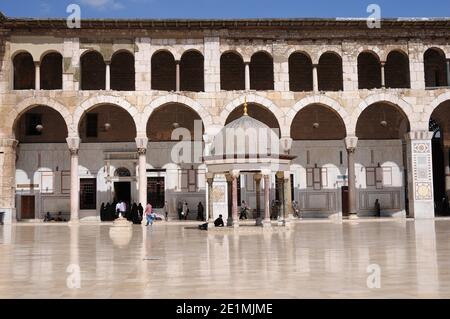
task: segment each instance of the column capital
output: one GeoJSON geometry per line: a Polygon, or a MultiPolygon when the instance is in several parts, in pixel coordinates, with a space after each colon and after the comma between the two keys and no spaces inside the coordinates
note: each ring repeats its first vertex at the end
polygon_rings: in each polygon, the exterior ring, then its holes
{"type": "Polygon", "coordinates": [[[232,178],[236,178],[239,177],[240,173],[240,170],[230,170],[230,172],[229,173],[232,178]]]}
{"type": "Polygon", "coordinates": [[[281,145],[283,150],[285,154],[289,154],[290,151],[292,147],[293,139],[291,137],[287,136],[288,137],[282,137],[280,140],[281,145]]]}
{"type": "MultiPolygon", "coordinates": [[[[146,150],[147,148],[148,142],[148,138],[146,137],[136,137],[135,140],[138,150],[138,152],[142,149],[146,150]]],[[[144,153],[145,155],[145,152],[144,153]]]]}
{"type": "Polygon", "coordinates": [[[262,178],[262,174],[260,173],[256,173],[255,175],[254,173],[254,178],[255,182],[258,182],[256,183],[260,182],[262,178]]]}
{"type": "Polygon", "coordinates": [[[313,69],[316,68],[318,68],[319,64],[317,63],[313,63],[312,65],[313,69]]]}
{"type": "Polygon", "coordinates": [[[208,181],[209,184],[210,180],[211,180],[211,184],[212,183],[214,179],[214,175],[216,174],[209,172],[206,173],[206,177],[208,181]]]}
{"type": "Polygon", "coordinates": [[[16,148],[16,146],[18,145],[19,141],[13,138],[0,138],[0,147],[7,147],[16,148]]]}
{"type": "Polygon", "coordinates": [[[244,61],[244,63],[243,61],[244,65],[250,65],[251,61],[244,61]]]}
{"type": "Polygon", "coordinates": [[[78,137],[69,137],[65,139],[68,145],[70,152],[75,155],[78,154],[78,150],[80,145],[81,139],[78,137]]]}
{"type": "Polygon", "coordinates": [[[383,68],[385,66],[386,62],[387,61],[380,61],[380,64],[383,68]]]}
{"type": "Polygon", "coordinates": [[[427,131],[423,130],[424,131],[412,131],[405,134],[405,137],[406,141],[419,140],[427,140],[429,141],[433,138],[434,132],[427,131]]]}
{"type": "Polygon", "coordinates": [[[176,65],[179,65],[180,64],[180,60],[176,60],[174,61],[176,65]]]}
{"type": "Polygon", "coordinates": [[[107,65],[111,65],[111,60],[104,60],[104,63],[107,65]]]}
{"type": "Polygon", "coordinates": [[[348,136],[344,138],[345,145],[348,151],[354,151],[356,149],[358,140],[358,137],[354,136],[348,136]]]}
{"type": "Polygon", "coordinates": [[[262,174],[264,178],[269,177],[271,173],[271,170],[267,169],[263,169],[261,170],[261,174],[262,174]]]}

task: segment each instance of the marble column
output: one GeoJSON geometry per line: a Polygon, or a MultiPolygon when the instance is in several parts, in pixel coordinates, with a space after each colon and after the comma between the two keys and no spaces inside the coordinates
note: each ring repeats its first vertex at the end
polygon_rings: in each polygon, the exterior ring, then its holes
{"type": "Polygon", "coordinates": [[[433,182],[432,153],[432,145],[431,143],[433,132],[425,131],[412,131],[406,134],[407,161],[408,183],[409,216],[418,219],[423,219],[434,218],[434,205],[433,182]]]}
{"type": "Polygon", "coordinates": [[[261,183],[262,175],[260,174],[255,174],[254,176],[256,191],[256,225],[260,225],[261,223],[261,199],[260,201],[261,195],[261,183]]]}
{"type": "Polygon", "coordinates": [[[176,65],[176,90],[177,92],[180,91],[180,61],[178,60],[175,61],[176,65]]]}
{"type": "Polygon", "coordinates": [[[208,225],[208,230],[214,228],[214,222],[213,203],[213,189],[214,175],[212,174],[208,174],[207,178],[208,192],[208,203],[207,207],[208,225]]]}
{"type": "Polygon", "coordinates": [[[239,227],[238,205],[238,187],[237,183],[238,181],[239,171],[235,170],[234,170],[230,172],[230,173],[232,181],[231,180],[232,186],[232,226],[235,228],[239,227]]]}
{"type": "Polygon", "coordinates": [[[18,141],[12,138],[0,138],[0,211],[5,212],[5,215],[3,221],[5,225],[9,225],[17,220],[15,205],[15,187],[16,183],[15,179],[16,169],[16,149],[18,141]]]}
{"type": "Polygon", "coordinates": [[[34,62],[35,68],[35,90],[40,90],[40,62],[38,61],[36,62],[34,62]]]}
{"type": "Polygon", "coordinates": [[[450,87],[450,59],[448,59],[446,60],[447,72],[447,86],[450,87]]]}
{"type": "Polygon", "coordinates": [[[244,62],[245,68],[245,90],[249,91],[251,86],[250,81],[250,62],[244,62]]]}
{"type": "Polygon", "coordinates": [[[318,76],[318,64],[313,64],[313,70],[312,68],[313,76],[313,90],[314,92],[318,92],[319,91],[318,76]]]}
{"type": "Polygon", "coordinates": [[[267,173],[263,173],[264,185],[264,214],[263,227],[269,227],[271,226],[270,213],[270,175],[267,173]]]}
{"type": "Polygon", "coordinates": [[[105,81],[105,90],[111,90],[111,87],[110,82],[111,84],[110,69],[111,61],[105,61],[106,66],[105,81]]]}
{"type": "Polygon", "coordinates": [[[381,87],[384,88],[385,88],[385,63],[387,62],[383,61],[381,63],[380,61],[381,67],[381,87]]]}
{"type": "Polygon", "coordinates": [[[71,172],[70,203],[70,223],[77,223],[79,220],[79,182],[78,165],[79,159],[78,150],[79,152],[80,139],[77,137],[67,137],[67,142],[71,156],[71,172]]]}
{"type": "Polygon", "coordinates": [[[148,141],[148,137],[138,137],[134,140],[136,141],[138,157],[138,175],[139,201],[144,208],[147,203],[147,174],[146,165],[147,167],[146,153],[148,141]]]}
{"type": "Polygon", "coordinates": [[[357,218],[356,192],[356,184],[355,161],[355,155],[358,138],[354,136],[350,136],[345,138],[345,143],[347,151],[348,176],[348,198],[349,218],[357,218]]]}
{"type": "Polygon", "coordinates": [[[284,210],[285,208],[284,216],[284,220],[283,224],[287,227],[289,223],[293,218],[292,198],[291,191],[291,176],[290,172],[284,172],[284,210]]]}

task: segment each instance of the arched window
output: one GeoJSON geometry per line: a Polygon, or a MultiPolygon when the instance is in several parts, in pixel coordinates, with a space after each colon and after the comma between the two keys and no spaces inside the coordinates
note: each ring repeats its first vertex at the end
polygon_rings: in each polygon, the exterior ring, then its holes
{"type": "Polygon", "coordinates": [[[374,53],[370,52],[361,52],[358,57],[358,89],[368,89],[381,88],[381,64],[378,58],[374,53]]]}
{"type": "Polygon", "coordinates": [[[52,52],[45,55],[42,60],[40,66],[40,88],[43,90],[55,90],[62,89],[62,77],[63,68],[62,64],[63,62],[63,58],[61,54],[56,52],[52,52]]]}
{"type": "Polygon", "coordinates": [[[222,55],[220,61],[220,68],[221,90],[245,90],[245,66],[243,60],[241,56],[233,52],[227,52],[222,55]]]}
{"type": "Polygon", "coordinates": [[[105,90],[106,69],[106,65],[101,54],[95,51],[91,51],[84,54],[81,58],[81,90],[105,90]]]}
{"type": "Polygon", "coordinates": [[[204,91],[204,60],[203,55],[198,52],[194,51],[188,51],[182,55],[180,62],[180,91],[187,91],[200,92],[204,91]]]}
{"type": "Polygon", "coordinates": [[[432,48],[426,51],[424,55],[425,80],[425,87],[439,87],[448,85],[447,80],[447,75],[445,53],[438,49],[432,48]]]}
{"type": "Polygon", "coordinates": [[[135,91],[135,63],[134,56],[130,52],[126,51],[122,51],[117,53],[112,56],[110,69],[111,75],[111,89],[119,91],[135,91]]]}
{"type": "Polygon", "coordinates": [[[402,52],[398,51],[393,51],[388,54],[385,66],[385,84],[386,88],[410,88],[410,81],[409,60],[408,56],[402,52]]]}
{"type": "Polygon", "coordinates": [[[310,57],[303,53],[297,52],[291,54],[289,58],[289,83],[291,91],[312,91],[313,89],[312,61],[311,61],[310,57]]]}
{"type": "Polygon", "coordinates": [[[251,57],[250,68],[250,88],[254,90],[274,90],[274,74],[273,59],[268,53],[264,52],[257,52],[251,57]]]}
{"type": "Polygon", "coordinates": [[[151,86],[153,90],[172,91],[176,91],[176,67],[175,60],[173,56],[170,52],[164,51],[160,51],[155,53],[152,57],[151,62],[151,86]]]}
{"type": "Polygon", "coordinates": [[[35,89],[35,67],[33,59],[30,53],[26,52],[23,52],[16,55],[13,60],[14,72],[14,90],[24,90],[35,89]]]}
{"type": "Polygon", "coordinates": [[[318,73],[318,83],[320,91],[343,91],[343,75],[342,60],[340,56],[334,53],[329,52],[324,54],[319,58],[318,73]]]}

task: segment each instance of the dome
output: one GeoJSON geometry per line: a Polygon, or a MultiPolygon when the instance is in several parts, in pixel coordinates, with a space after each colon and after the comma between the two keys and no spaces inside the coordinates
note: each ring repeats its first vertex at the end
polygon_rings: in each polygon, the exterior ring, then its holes
{"type": "Polygon", "coordinates": [[[265,156],[273,154],[279,154],[279,137],[275,130],[258,120],[248,115],[245,106],[243,116],[231,122],[222,128],[220,132],[215,137],[212,145],[211,152],[211,156],[223,156],[232,157],[235,155],[249,157],[256,157],[265,156]]]}

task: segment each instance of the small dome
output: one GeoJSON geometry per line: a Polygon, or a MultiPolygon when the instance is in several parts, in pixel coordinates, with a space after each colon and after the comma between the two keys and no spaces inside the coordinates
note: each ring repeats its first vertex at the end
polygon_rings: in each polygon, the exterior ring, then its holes
{"type": "Polygon", "coordinates": [[[241,156],[254,157],[264,155],[279,154],[279,137],[275,130],[262,122],[246,114],[226,125],[214,138],[211,150],[211,155],[216,156],[221,156],[225,155],[230,156],[237,155],[241,156]]]}

